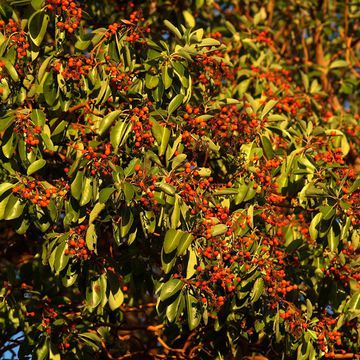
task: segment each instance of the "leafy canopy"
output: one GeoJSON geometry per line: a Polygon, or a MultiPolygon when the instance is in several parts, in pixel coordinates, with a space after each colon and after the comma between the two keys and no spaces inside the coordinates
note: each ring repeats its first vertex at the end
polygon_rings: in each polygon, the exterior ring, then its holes
{"type": "Polygon", "coordinates": [[[360,273],[359,268],[360,227],[359,126],[359,6],[347,1],[163,1],[127,1],[19,0],[0,3],[0,179],[1,260],[0,265],[0,355],[8,356],[16,347],[19,358],[48,359],[171,359],[239,359],[255,354],[277,359],[349,358],[359,352],[360,273]]]}

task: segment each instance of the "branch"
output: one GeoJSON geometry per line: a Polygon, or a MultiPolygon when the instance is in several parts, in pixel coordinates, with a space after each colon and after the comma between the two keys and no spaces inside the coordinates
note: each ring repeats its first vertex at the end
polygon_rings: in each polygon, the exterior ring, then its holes
{"type": "Polygon", "coordinates": [[[184,354],[184,350],[182,349],[176,349],[172,348],[166,344],[164,340],[159,336],[157,336],[157,340],[163,347],[165,349],[169,351],[176,352],[182,354],[184,354]]]}
{"type": "Polygon", "coordinates": [[[11,339],[6,342],[11,342],[11,344],[4,346],[0,348],[0,354],[3,354],[8,351],[12,352],[12,349],[21,345],[21,341],[18,340],[20,339],[13,340],[11,339]]]}
{"type": "Polygon", "coordinates": [[[275,4],[275,0],[269,0],[268,7],[267,5],[267,9],[269,16],[268,14],[267,26],[269,26],[270,27],[272,22],[274,11],[275,4]]]}
{"type": "Polygon", "coordinates": [[[89,100],[86,100],[86,101],[73,106],[74,107],[69,108],[68,111],[70,113],[75,112],[75,111],[84,107],[88,108],[89,106],[89,100]]]}
{"type": "Polygon", "coordinates": [[[344,354],[335,354],[334,358],[337,359],[360,359],[360,355],[358,355],[351,353],[348,353],[344,354]]]}
{"type": "Polygon", "coordinates": [[[339,111],[343,109],[337,97],[333,94],[333,90],[328,78],[326,69],[328,68],[328,62],[325,58],[325,56],[322,41],[322,26],[321,22],[317,19],[315,29],[314,38],[316,61],[320,68],[322,73],[320,77],[324,91],[328,93],[330,100],[331,104],[335,111],[339,111]]]}

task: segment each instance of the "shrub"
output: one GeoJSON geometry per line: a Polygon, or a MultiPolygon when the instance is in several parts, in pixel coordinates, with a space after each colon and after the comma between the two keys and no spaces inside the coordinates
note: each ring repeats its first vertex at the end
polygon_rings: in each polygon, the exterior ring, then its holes
{"type": "Polygon", "coordinates": [[[1,138],[0,143],[0,215],[2,230],[1,291],[0,314],[1,342],[0,353],[6,356],[16,347],[20,359],[105,359],[238,359],[257,354],[273,359],[352,358],[359,350],[359,241],[360,237],[359,116],[359,41],[355,35],[359,28],[359,8],[349,2],[247,1],[125,1],[21,0],[0,3],[1,138]]]}

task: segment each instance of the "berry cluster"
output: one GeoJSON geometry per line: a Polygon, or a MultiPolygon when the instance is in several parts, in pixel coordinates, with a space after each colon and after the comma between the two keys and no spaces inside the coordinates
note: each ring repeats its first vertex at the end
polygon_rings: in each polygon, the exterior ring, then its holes
{"type": "Polygon", "coordinates": [[[67,239],[68,247],[66,250],[65,248],[65,254],[75,256],[79,259],[86,260],[88,259],[91,253],[87,248],[86,245],[85,239],[87,227],[86,225],[79,225],[78,227],[70,229],[69,233],[68,241],[67,239]]]}
{"type": "Polygon", "coordinates": [[[10,39],[10,47],[14,47],[16,49],[17,57],[17,61],[15,65],[15,68],[20,75],[24,75],[24,61],[27,56],[27,51],[30,46],[27,38],[27,34],[23,30],[20,22],[16,22],[10,18],[6,24],[2,19],[0,22],[0,31],[3,31],[5,35],[10,39]]]}
{"type": "Polygon", "coordinates": [[[274,42],[269,36],[268,37],[269,33],[266,29],[265,31],[260,32],[256,38],[256,41],[263,43],[264,43],[269,46],[271,46],[275,43],[274,42]]]}
{"type": "Polygon", "coordinates": [[[124,73],[121,69],[121,64],[116,64],[116,66],[114,65],[106,67],[105,71],[109,76],[111,80],[111,86],[117,90],[118,91],[128,91],[129,87],[132,83],[132,74],[125,72],[124,73]]]}
{"type": "Polygon", "coordinates": [[[332,329],[336,323],[336,319],[325,317],[317,324],[317,330],[319,334],[317,340],[319,348],[325,353],[325,358],[335,358],[334,347],[335,345],[340,346],[342,343],[342,332],[335,329],[332,329]]]}
{"type": "MultiPolygon", "coordinates": [[[[322,270],[326,276],[339,282],[342,282],[345,287],[349,285],[349,280],[351,279],[360,280],[360,270],[355,269],[351,267],[349,263],[342,264],[341,259],[337,256],[331,259],[329,266],[326,268],[328,269],[322,268],[322,270]]],[[[354,248],[350,245],[341,252],[346,253],[349,257],[349,259],[355,259],[359,257],[359,252],[354,249],[354,248]]]]}
{"type": "Polygon", "coordinates": [[[47,207],[50,203],[51,198],[55,197],[58,195],[62,196],[66,193],[63,191],[58,191],[58,189],[54,187],[49,188],[45,188],[41,181],[31,181],[24,179],[20,184],[15,186],[12,190],[13,193],[18,195],[22,199],[29,200],[32,204],[37,205],[41,207],[47,207]]]}
{"type": "MultiPolygon", "coordinates": [[[[200,136],[206,136],[210,138],[215,142],[222,145],[231,151],[238,152],[242,144],[252,141],[258,136],[259,132],[266,124],[266,120],[261,120],[254,112],[250,115],[243,111],[236,105],[226,105],[209,114],[202,114],[201,109],[197,107],[194,108],[190,105],[186,105],[186,112],[183,116],[185,121],[184,130],[182,137],[187,146],[193,147],[197,142],[192,135],[196,134],[200,136]]],[[[245,107],[250,107],[250,104],[246,102],[245,107]]]]}
{"type": "Polygon", "coordinates": [[[39,145],[41,140],[40,135],[42,131],[42,126],[35,126],[27,114],[19,112],[16,115],[15,121],[14,132],[20,136],[24,136],[24,140],[27,146],[27,152],[31,152],[35,146],[39,145]]]}
{"type": "Polygon", "coordinates": [[[267,69],[263,69],[259,67],[254,65],[249,65],[252,72],[253,76],[264,82],[265,92],[271,98],[274,94],[274,86],[282,91],[286,95],[291,96],[291,93],[295,90],[300,90],[294,88],[292,81],[293,80],[290,75],[290,71],[286,69],[273,69],[269,70],[267,69]]]}
{"type": "Polygon", "coordinates": [[[65,65],[62,64],[60,60],[53,65],[54,70],[57,72],[61,71],[61,75],[67,80],[74,80],[79,81],[82,76],[86,76],[94,64],[92,60],[83,56],[79,56],[75,57],[70,57],[65,65]]]}
{"type": "Polygon", "coordinates": [[[60,30],[65,31],[69,33],[73,33],[79,26],[82,15],[82,9],[72,0],[47,0],[47,8],[54,13],[62,20],[57,22],[57,26],[60,30]]]}
{"type": "MultiPolygon", "coordinates": [[[[145,18],[144,18],[141,10],[137,10],[132,12],[129,17],[129,23],[128,21],[124,22],[128,25],[128,30],[126,38],[126,41],[130,43],[134,43],[138,41],[144,33],[149,33],[150,31],[150,27],[146,25],[143,25],[145,21],[145,18]]],[[[145,39],[143,39],[141,43],[145,43],[145,39]]]]}
{"type": "Polygon", "coordinates": [[[278,113],[286,112],[294,116],[298,114],[299,109],[302,108],[303,105],[300,99],[297,99],[293,96],[285,96],[284,98],[283,96],[275,106],[275,109],[276,107],[278,113]]]}
{"type": "Polygon", "coordinates": [[[152,130],[153,123],[150,119],[150,108],[153,104],[149,101],[147,105],[141,108],[137,107],[131,110],[132,114],[130,119],[132,124],[132,129],[135,136],[135,140],[134,144],[135,146],[134,153],[136,153],[142,148],[149,148],[153,145],[155,140],[152,133],[151,128],[152,130]]]}
{"type": "Polygon", "coordinates": [[[206,205],[210,205],[204,197],[203,190],[210,190],[210,185],[213,181],[213,177],[204,178],[200,172],[195,162],[186,162],[184,166],[177,169],[176,173],[168,174],[170,175],[165,178],[165,182],[175,187],[178,193],[186,204],[191,205],[191,214],[194,215],[200,212],[206,212],[208,209],[206,205]]]}
{"type": "MultiPolygon", "coordinates": [[[[111,143],[107,143],[99,148],[94,148],[90,146],[86,148],[81,150],[82,154],[82,158],[86,160],[85,170],[89,174],[94,176],[96,175],[101,177],[102,175],[106,176],[111,173],[110,163],[114,164],[118,164],[118,157],[112,153],[111,148],[111,143]]],[[[75,145],[76,149],[79,147],[75,145]]],[[[67,173],[68,169],[65,170],[67,173]]]]}
{"type": "Polygon", "coordinates": [[[195,61],[195,65],[193,69],[193,78],[196,84],[202,84],[204,89],[206,89],[205,92],[209,92],[211,88],[212,93],[216,93],[220,91],[223,85],[228,81],[234,81],[234,73],[231,69],[228,64],[223,61],[218,60],[225,55],[219,51],[215,51],[210,55],[206,53],[196,56],[195,61]]]}
{"type": "Polygon", "coordinates": [[[154,192],[156,185],[155,185],[158,179],[154,174],[150,177],[146,177],[146,175],[142,169],[140,164],[135,165],[136,179],[136,183],[140,188],[142,192],[142,197],[141,195],[140,201],[143,207],[157,211],[158,209],[158,202],[155,198],[155,192],[154,192]]]}
{"type": "Polygon", "coordinates": [[[126,34],[125,40],[129,43],[134,43],[138,42],[141,37],[142,37],[144,33],[149,33],[150,29],[147,25],[143,25],[145,19],[142,14],[141,10],[133,11],[129,16],[129,20],[122,20],[122,24],[114,23],[108,26],[108,30],[105,34],[105,38],[110,38],[114,35],[120,31],[125,30],[126,34]]]}
{"type": "Polygon", "coordinates": [[[323,151],[319,151],[315,156],[314,159],[317,161],[323,162],[329,164],[327,165],[345,164],[344,156],[341,148],[336,148],[332,150],[323,151]]]}

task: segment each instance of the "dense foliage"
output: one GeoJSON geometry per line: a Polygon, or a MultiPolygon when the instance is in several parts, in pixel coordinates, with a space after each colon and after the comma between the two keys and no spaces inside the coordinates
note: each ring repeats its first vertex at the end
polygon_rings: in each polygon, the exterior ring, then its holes
{"type": "Polygon", "coordinates": [[[2,232],[0,238],[0,357],[27,359],[241,359],[256,355],[272,359],[354,358],[359,353],[360,275],[360,118],[359,114],[360,42],[359,1],[271,0],[122,1],[20,0],[0,2],[0,215],[2,232]]]}

